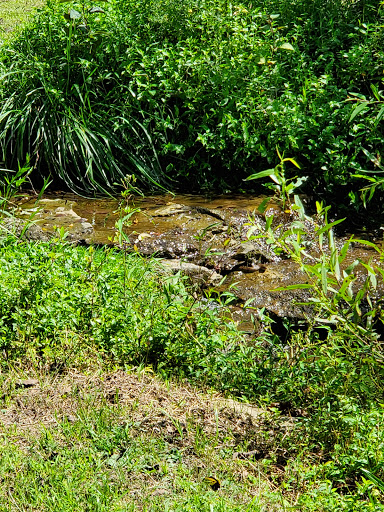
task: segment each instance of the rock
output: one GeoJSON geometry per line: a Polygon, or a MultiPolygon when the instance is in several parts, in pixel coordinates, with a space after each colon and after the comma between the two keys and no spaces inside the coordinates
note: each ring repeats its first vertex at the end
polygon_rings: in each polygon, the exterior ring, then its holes
{"type": "Polygon", "coordinates": [[[19,388],[29,388],[34,387],[39,385],[39,381],[36,379],[28,379],[24,380],[21,380],[16,382],[16,387],[19,388]]]}
{"type": "Polygon", "coordinates": [[[72,208],[68,209],[64,207],[59,207],[57,208],[56,208],[54,216],[59,217],[63,217],[76,222],[82,222],[87,220],[80,217],[80,216],[76,214],[72,208]]]}
{"type": "Polygon", "coordinates": [[[197,213],[210,216],[217,219],[221,221],[225,220],[223,216],[222,212],[217,209],[210,209],[200,206],[188,206],[180,204],[175,203],[171,203],[160,208],[151,213],[152,216],[157,217],[161,217],[175,215],[188,212],[193,213],[197,213]]]}
{"type": "Polygon", "coordinates": [[[185,233],[181,230],[177,229],[173,229],[159,235],[151,237],[140,238],[140,235],[130,243],[136,246],[136,251],[145,256],[150,256],[155,255],[156,257],[169,259],[180,258],[190,258],[196,256],[198,252],[198,243],[189,233],[185,233]]]}
{"type": "Polygon", "coordinates": [[[310,291],[306,289],[276,290],[277,287],[282,287],[306,282],[307,276],[300,269],[298,265],[290,260],[287,260],[276,263],[272,263],[263,267],[263,271],[249,274],[245,274],[242,272],[236,272],[227,278],[226,282],[217,289],[218,292],[225,291],[231,286],[231,280],[236,283],[236,287],[231,287],[231,291],[238,299],[239,303],[245,303],[251,300],[250,307],[255,308],[261,308],[265,307],[267,314],[270,312],[280,317],[286,317],[296,319],[304,319],[313,314],[312,307],[300,304],[307,302],[310,296],[310,291]]]}
{"type": "Polygon", "coordinates": [[[191,209],[195,211],[198,213],[212,217],[217,219],[223,222],[225,222],[225,218],[220,210],[216,209],[209,209],[205,207],[197,206],[191,209]]]}
{"type": "Polygon", "coordinates": [[[88,222],[82,222],[77,224],[73,225],[69,231],[68,240],[79,242],[87,242],[87,241],[89,237],[93,232],[93,226],[88,222]]]}
{"type": "Polygon", "coordinates": [[[251,242],[245,242],[240,244],[235,254],[232,256],[237,260],[246,260],[253,259],[256,257],[262,256],[258,253],[257,248],[257,246],[251,242]]]}
{"type": "Polygon", "coordinates": [[[155,217],[161,217],[175,215],[191,211],[192,208],[187,206],[175,203],[171,203],[164,206],[158,209],[153,212],[151,212],[151,215],[155,217]]]}
{"type": "Polygon", "coordinates": [[[33,241],[48,241],[52,238],[52,234],[44,231],[39,225],[35,224],[30,221],[27,221],[13,217],[6,217],[0,221],[0,230],[7,234],[12,234],[18,237],[21,237],[33,241]]]}
{"type": "Polygon", "coordinates": [[[173,273],[181,272],[191,278],[195,283],[207,285],[214,285],[218,284],[222,280],[222,276],[214,271],[205,267],[197,265],[187,262],[179,260],[172,260],[161,260],[159,263],[164,269],[173,273]]]}
{"type": "Polygon", "coordinates": [[[232,255],[233,258],[248,263],[265,263],[273,261],[279,261],[280,259],[273,252],[270,245],[266,243],[265,238],[261,238],[253,241],[242,242],[237,245],[234,249],[232,255]]]}

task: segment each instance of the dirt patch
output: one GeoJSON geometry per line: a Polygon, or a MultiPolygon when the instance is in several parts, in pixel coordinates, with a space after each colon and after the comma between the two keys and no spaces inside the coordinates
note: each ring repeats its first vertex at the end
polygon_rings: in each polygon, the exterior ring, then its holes
{"type": "Polygon", "coordinates": [[[248,444],[256,458],[265,457],[271,447],[271,442],[266,443],[265,438],[272,439],[274,431],[291,429],[295,423],[286,418],[271,419],[271,413],[264,409],[225,398],[217,393],[205,394],[186,384],[165,383],[152,375],[117,371],[113,373],[101,375],[89,375],[73,372],[59,379],[46,378],[42,379],[28,379],[35,385],[25,387],[20,385],[20,381],[6,381],[3,385],[3,400],[9,404],[0,410],[0,425],[6,430],[15,426],[19,432],[39,433],[42,429],[52,427],[65,420],[72,422],[79,420],[79,411],[90,408],[95,409],[107,404],[112,407],[121,408],[121,421],[130,423],[138,433],[147,433],[151,435],[160,435],[170,442],[188,437],[189,431],[198,428],[207,436],[216,436],[223,439],[230,435],[234,446],[248,444]]]}

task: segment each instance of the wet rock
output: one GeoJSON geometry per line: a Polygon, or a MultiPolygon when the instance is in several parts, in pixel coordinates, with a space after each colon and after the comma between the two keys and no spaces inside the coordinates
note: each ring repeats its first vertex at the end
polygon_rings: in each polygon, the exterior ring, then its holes
{"type": "MultiPolygon", "coordinates": [[[[206,250],[208,255],[200,262],[205,265],[214,268],[221,273],[226,274],[240,270],[247,273],[258,272],[262,272],[266,269],[264,264],[272,261],[277,258],[271,253],[270,248],[251,242],[240,242],[233,239],[229,243],[225,244],[225,239],[222,239],[222,245],[215,251],[206,250]]],[[[205,248],[205,243],[202,247],[205,248]]]]}
{"type": "Polygon", "coordinates": [[[191,263],[179,260],[163,260],[159,263],[162,268],[172,273],[176,273],[180,271],[185,275],[191,278],[192,282],[202,285],[215,285],[219,284],[222,279],[222,276],[214,271],[205,267],[201,266],[191,263]]]}
{"type": "Polygon", "coordinates": [[[233,253],[233,258],[239,261],[243,261],[249,263],[265,263],[271,261],[276,257],[271,252],[270,246],[263,244],[259,242],[244,242],[239,245],[234,255],[233,253]]]}
{"type": "MultiPolygon", "coordinates": [[[[41,209],[37,211],[33,208],[33,220],[31,225],[27,229],[24,236],[30,240],[48,241],[57,236],[57,230],[62,228],[67,235],[65,239],[75,242],[87,242],[94,229],[87,219],[80,216],[72,209],[71,205],[68,206],[58,206],[52,210],[41,209]]],[[[24,226],[26,226],[26,221],[23,221],[19,224],[20,219],[15,219],[11,221],[5,221],[16,226],[16,233],[18,236],[23,233],[24,226]]],[[[54,207],[57,204],[62,204],[64,200],[51,200],[54,207]]],[[[46,205],[46,200],[42,203],[46,205]]]]}
{"type": "Polygon", "coordinates": [[[195,211],[201,214],[210,216],[223,222],[225,222],[225,218],[220,210],[216,209],[210,209],[205,207],[197,206],[192,209],[195,211]]]}
{"type": "Polygon", "coordinates": [[[13,217],[7,217],[0,220],[0,230],[5,234],[12,234],[19,237],[32,241],[49,241],[52,237],[52,235],[46,232],[39,226],[35,224],[30,221],[26,221],[13,217]]]}
{"type": "Polygon", "coordinates": [[[181,213],[189,212],[192,209],[189,207],[184,205],[173,203],[164,206],[158,209],[153,212],[151,212],[151,215],[155,217],[163,217],[180,214],[181,213]]]}
{"type": "Polygon", "coordinates": [[[90,223],[86,222],[83,222],[74,226],[73,226],[69,233],[68,238],[68,240],[77,242],[81,242],[88,243],[89,239],[89,237],[93,232],[93,227],[90,223]]]}
{"type": "Polygon", "coordinates": [[[145,256],[150,256],[154,255],[157,257],[169,259],[182,258],[192,259],[198,254],[198,243],[191,235],[182,231],[175,229],[159,235],[154,234],[143,238],[139,236],[131,241],[132,248],[134,245],[136,251],[145,256]]]}
{"type": "Polygon", "coordinates": [[[235,268],[236,271],[240,271],[244,273],[252,273],[257,272],[261,273],[265,272],[267,268],[266,266],[261,264],[252,263],[248,265],[237,265],[239,266],[235,268]]]}
{"type": "Polygon", "coordinates": [[[236,283],[234,287],[231,287],[231,291],[238,300],[239,303],[248,303],[253,308],[266,308],[267,312],[271,312],[279,317],[287,317],[297,319],[303,319],[312,314],[312,307],[300,304],[307,301],[310,296],[310,291],[301,289],[295,290],[276,290],[276,288],[306,282],[306,275],[301,272],[299,266],[289,260],[265,265],[263,272],[257,272],[248,274],[238,271],[228,277],[217,292],[226,291],[232,283],[236,283]]]}
{"type": "Polygon", "coordinates": [[[87,220],[80,217],[80,216],[76,214],[72,208],[68,209],[64,207],[57,207],[55,211],[55,217],[61,217],[71,221],[80,222],[85,221],[87,220]]]}
{"type": "Polygon", "coordinates": [[[182,204],[172,203],[164,206],[158,209],[150,214],[155,217],[160,217],[176,215],[189,212],[190,213],[197,213],[210,216],[224,222],[224,217],[220,211],[216,209],[209,209],[205,207],[199,206],[187,206],[182,204]]]}

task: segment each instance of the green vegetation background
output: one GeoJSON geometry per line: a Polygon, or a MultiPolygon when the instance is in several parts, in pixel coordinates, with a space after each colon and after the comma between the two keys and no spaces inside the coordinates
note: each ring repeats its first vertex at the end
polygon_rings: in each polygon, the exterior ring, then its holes
{"type": "MultiPolygon", "coordinates": [[[[371,303],[382,271],[367,264],[367,280],[360,295],[350,293],[354,268],[342,276],[338,264],[347,254],[330,245],[333,238],[330,225],[318,231],[319,243],[327,233],[331,257],[324,252],[314,266],[301,262],[315,281],[312,298],[319,316],[303,330],[287,325],[286,340],[273,333],[273,322],[261,312],[262,331],[250,341],[217,311],[225,308],[225,296],[212,308],[198,301],[183,277],[162,278],[155,263],[109,249],[73,247],[60,240],[45,244],[21,242],[12,236],[2,235],[0,249],[0,323],[2,404],[5,410],[19,399],[14,377],[24,372],[55,377],[75,369],[86,372],[149,367],[164,378],[187,379],[200,386],[208,386],[232,396],[272,407],[271,425],[277,420],[285,403],[296,416],[295,428],[276,436],[267,429],[263,430],[269,450],[262,460],[238,464],[237,473],[224,468],[234,456],[233,439],[205,438],[194,448],[200,455],[221,443],[211,470],[226,474],[227,486],[216,494],[195,484],[196,476],[186,468],[182,456],[158,436],[138,437],[133,425],[122,424],[111,405],[80,410],[74,423],[58,418],[56,427],[31,436],[22,444],[19,431],[3,430],[1,439],[0,504],[3,510],[79,510],[109,510],[244,510],[382,511],[384,494],[383,361],[379,326],[382,319],[381,303],[371,303]],[[156,476],[160,484],[171,479],[172,496],[138,504],[127,498],[131,476],[147,481],[156,464],[163,468],[156,476]],[[246,494],[258,481],[271,481],[276,492],[265,489],[256,502],[246,494]],[[130,456],[117,477],[108,469],[114,462],[113,456],[129,450],[130,456]],[[143,451],[150,461],[133,467],[133,462],[142,460],[143,451]]],[[[357,208],[361,207],[360,189],[369,177],[374,190],[380,190],[382,131],[382,16],[378,2],[271,1],[258,4],[211,1],[175,2],[171,0],[133,2],[120,0],[101,5],[51,3],[1,48],[2,65],[0,131],[5,165],[16,169],[30,155],[39,176],[49,172],[72,189],[88,193],[111,189],[127,172],[136,174],[144,186],[218,190],[241,184],[243,178],[276,163],[276,147],[299,160],[308,185],[319,195],[341,194],[357,208]]],[[[276,248],[301,255],[307,248],[304,228],[281,235],[272,231],[267,235],[276,248]]],[[[250,441],[241,448],[253,449],[250,441]]]]}
{"type": "Polygon", "coordinates": [[[16,30],[20,28],[35,12],[37,8],[44,6],[44,0],[9,0],[0,4],[0,39],[2,40],[6,39],[14,34],[16,30]]]}
{"type": "Polygon", "coordinates": [[[243,178],[277,164],[276,149],[301,163],[300,175],[308,177],[305,190],[359,209],[362,205],[360,189],[367,184],[381,190],[381,167],[383,99],[383,9],[378,1],[271,0],[260,2],[229,2],[225,0],[148,0],[142,1],[114,0],[110,2],[51,3],[1,51],[2,69],[0,131],[5,165],[14,169],[30,155],[40,174],[51,172],[60,184],[87,194],[113,189],[126,173],[136,174],[143,186],[151,188],[159,184],[175,190],[214,191],[244,188],[243,178]]]}

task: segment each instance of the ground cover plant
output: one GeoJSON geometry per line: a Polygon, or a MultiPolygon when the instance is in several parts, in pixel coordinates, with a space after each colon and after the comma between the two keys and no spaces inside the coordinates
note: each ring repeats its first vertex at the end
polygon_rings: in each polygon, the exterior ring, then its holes
{"type": "MultiPolygon", "coordinates": [[[[73,190],[91,194],[98,190],[111,190],[125,173],[134,173],[148,187],[160,184],[173,189],[226,190],[230,187],[245,188],[244,178],[278,163],[276,149],[297,160],[301,167],[300,176],[307,176],[307,188],[320,196],[343,197],[342,204],[362,208],[359,189],[373,182],[377,192],[381,190],[382,113],[382,6],[375,1],[326,2],[299,0],[292,2],[228,2],[221,0],[175,2],[171,0],[134,2],[116,0],[100,5],[94,2],[49,4],[22,33],[1,52],[2,72],[0,127],[4,161],[13,168],[29,154],[43,175],[50,172],[73,190]]],[[[288,176],[297,170],[288,168],[288,176]]]]}
{"type": "MultiPolygon", "coordinates": [[[[219,303],[200,303],[183,278],[159,274],[158,263],[109,248],[76,247],[59,240],[48,243],[23,243],[7,235],[1,242],[0,291],[3,409],[5,455],[1,471],[4,503],[11,498],[15,511],[20,503],[43,510],[74,510],[79,478],[83,480],[81,506],[106,510],[112,501],[117,510],[135,510],[137,505],[154,511],[156,506],[179,510],[196,507],[221,510],[285,510],[289,503],[303,510],[381,510],[383,471],[382,357],[380,343],[372,323],[356,323],[356,336],[343,318],[326,329],[326,336],[321,336],[313,323],[306,331],[293,329],[284,341],[274,334],[270,320],[262,313],[263,330],[249,340],[218,312],[219,303]],[[133,415],[127,412],[122,382],[85,393],[91,409],[79,399],[79,387],[74,381],[96,372],[102,381],[117,367],[132,372],[132,367],[158,373],[164,379],[186,379],[205,389],[209,388],[263,405],[263,416],[251,429],[252,416],[247,418],[242,437],[236,437],[234,418],[225,435],[220,427],[204,438],[203,452],[207,452],[213,434],[217,439],[219,457],[212,466],[198,450],[191,469],[186,461],[189,447],[198,443],[187,436],[180,417],[171,415],[174,435],[189,439],[175,463],[170,454],[179,441],[165,441],[171,427],[168,422],[140,438],[135,423],[123,426],[120,418],[133,415]],[[34,423],[50,415],[45,432],[36,427],[32,434],[10,428],[21,414],[34,415],[34,423]],[[218,495],[206,488],[198,468],[202,464],[224,483],[218,495]],[[38,378],[39,390],[22,387],[25,377],[38,378]],[[147,503],[158,484],[163,490],[151,505],[147,503]],[[19,465],[26,452],[28,462],[14,475],[12,468],[19,465]],[[138,482],[136,491],[131,484],[118,484],[129,476],[138,482]],[[48,381],[59,385],[56,394],[50,396],[48,381]],[[246,454],[233,466],[235,452],[246,454]],[[111,434],[126,441],[109,441],[111,434]],[[137,491],[137,501],[126,496],[137,491]],[[149,462],[142,453],[154,454],[149,462]],[[25,490],[25,481],[34,483],[25,490]],[[70,377],[75,368],[79,376],[70,377]],[[69,471],[73,476],[62,481],[69,471]]],[[[353,323],[341,301],[330,300],[333,310],[353,323]]],[[[286,245],[297,239],[297,230],[280,238],[286,245]]],[[[191,436],[201,436],[201,430],[194,424],[191,436]]],[[[329,267],[328,286],[335,286],[329,267]]],[[[138,398],[132,390],[131,402],[138,398]]]]}

